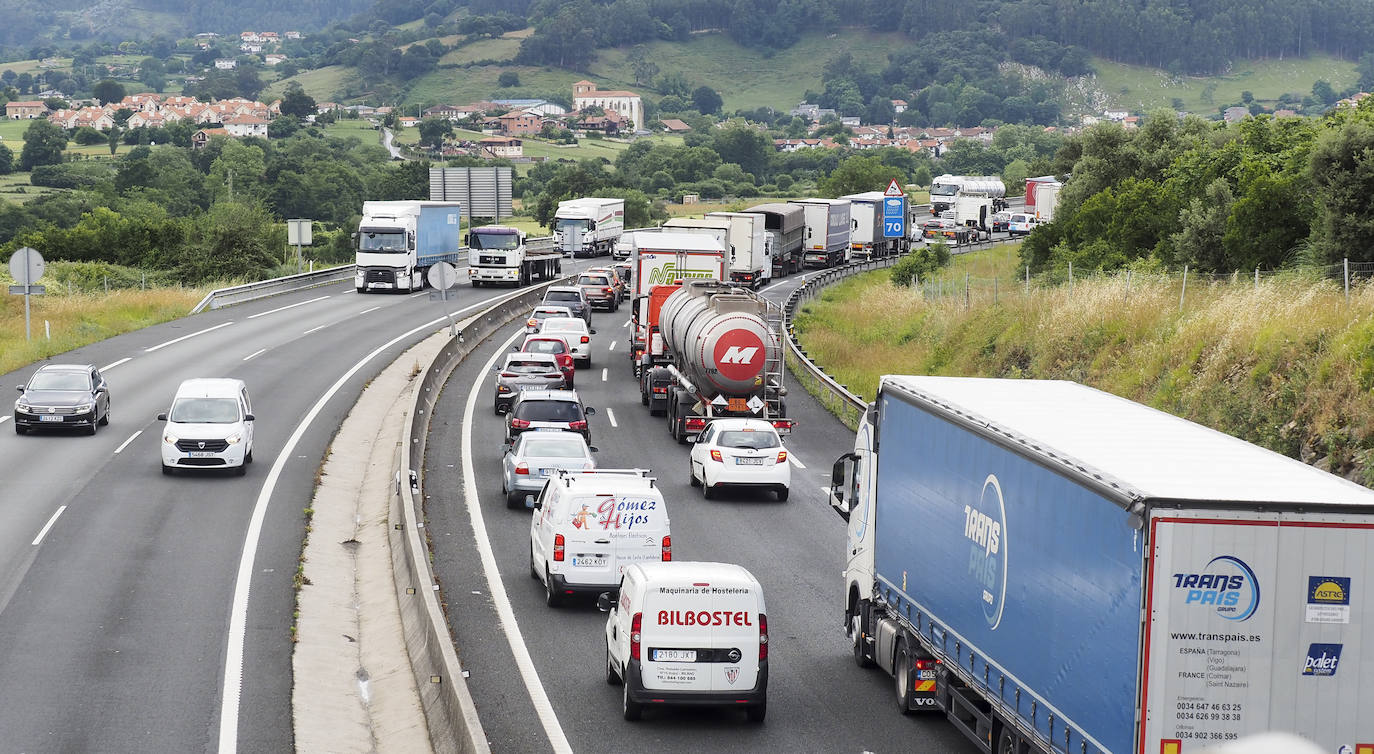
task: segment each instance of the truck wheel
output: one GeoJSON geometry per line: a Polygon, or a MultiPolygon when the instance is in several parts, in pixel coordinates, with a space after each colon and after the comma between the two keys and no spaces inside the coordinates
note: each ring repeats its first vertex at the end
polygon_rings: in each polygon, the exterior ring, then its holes
{"type": "Polygon", "coordinates": [[[854,660],[857,666],[861,668],[872,668],[875,664],[869,655],[866,643],[863,637],[861,616],[867,612],[868,600],[862,600],[855,606],[855,612],[850,619],[850,634],[854,660]]]}
{"type": "Polygon", "coordinates": [[[998,754],[1017,754],[1020,750],[1018,737],[1013,734],[1005,724],[999,734],[997,745],[995,751],[998,754]]]}
{"type": "Polygon", "coordinates": [[[746,716],[748,721],[754,723],[759,723],[763,722],[766,716],[767,708],[766,702],[746,707],[746,716]]]}
{"type": "Polygon", "coordinates": [[[907,650],[905,641],[900,641],[895,652],[894,670],[893,675],[895,684],[896,700],[899,712],[904,715],[909,715],[912,710],[912,662],[907,650]]]}
{"type": "Polygon", "coordinates": [[[623,686],[622,704],[623,716],[626,721],[638,721],[642,717],[643,705],[630,699],[629,692],[629,685],[628,683],[623,686]]]}

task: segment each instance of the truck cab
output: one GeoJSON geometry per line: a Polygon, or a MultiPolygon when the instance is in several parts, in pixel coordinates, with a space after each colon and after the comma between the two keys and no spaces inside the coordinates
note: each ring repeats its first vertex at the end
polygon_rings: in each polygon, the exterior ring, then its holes
{"type": "Polygon", "coordinates": [[[423,288],[429,267],[439,262],[458,262],[460,254],[459,234],[460,208],[458,203],[422,201],[370,202],[364,202],[362,218],[355,236],[357,242],[355,288],[360,293],[375,290],[415,291],[423,288]]]}
{"type": "Polygon", "coordinates": [[[486,226],[471,229],[466,236],[466,244],[469,249],[469,276],[474,287],[499,283],[518,285],[523,283],[522,263],[525,255],[526,233],[515,228],[503,226],[486,226]]]}

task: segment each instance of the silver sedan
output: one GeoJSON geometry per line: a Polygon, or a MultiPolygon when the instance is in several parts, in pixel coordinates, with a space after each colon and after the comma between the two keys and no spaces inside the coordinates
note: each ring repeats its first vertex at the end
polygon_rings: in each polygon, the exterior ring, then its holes
{"type": "Polygon", "coordinates": [[[589,447],[580,433],[563,431],[536,431],[522,433],[507,447],[503,458],[502,491],[508,507],[519,507],[527,495],[537,495],[544,485],[547,477],[559,469],[582,470],[596,469],[596,464],[591,454],[597,448],[589,447]]]}

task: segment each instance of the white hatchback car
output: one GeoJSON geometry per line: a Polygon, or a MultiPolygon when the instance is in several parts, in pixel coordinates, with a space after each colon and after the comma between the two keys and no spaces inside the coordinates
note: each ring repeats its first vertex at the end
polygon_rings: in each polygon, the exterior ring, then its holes
{"type": "Polygon", "coordinates": [[[544,320],[539,330],[539,334],[558,335],[562,336],[568,341],[577,368],[590,368],[592,359],[590,336],[597,332],[593,329],[589,328],[585,321],[576,317],[552,317],[544,320]]]}
{"type": "Polygon", "coordinates": [[[689,456],[690,482],[692,486],[701,486],[707,499],[713,499],[721,486],[751,487],[772,490],[780,501],[788,500],[790,485],[790,469],[788,454],[775,427],[769,421],[741,418],[714,419],[698,434],[689,456]]]}
{"type": "Polygon", "coordinates": [[[166,422],[161,445],[162,474],[170,475],[177,469],[217,469],[232,468],[241,476],[253,459],[254,416],[246,385],[242,380],[225,378],[185,379],[178,388],[168,412],[158,415],[158,420],[166,422]]]}

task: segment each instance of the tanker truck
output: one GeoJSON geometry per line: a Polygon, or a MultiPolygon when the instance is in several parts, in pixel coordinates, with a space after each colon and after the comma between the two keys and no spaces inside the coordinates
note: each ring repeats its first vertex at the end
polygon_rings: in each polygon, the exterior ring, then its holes
{"type": "Polygon", "coordinates": [[[768,419],[781,433],[789,432],[794,422],[785,419],[782,337],[783,312],[780,306],[739,285],[703,280],[689,280],[665,299],[660,310],[659,324],[667,363],[646,370],[649,389],[661,384],[668,386],[665,410],[670,434],[679,442],[703,429],[709,419],[727,416],[768,419]]]}
{"type": "Polygon", "coordinates": [[[962,192],[985,195],[991,199],[993,213],[1007,209],[1005,185],[998,176],[959,176],[945,174],[933,179],[930,192],[932,216],[939,217],[941,212],[954,208],[956,195],[962,192]]]}

